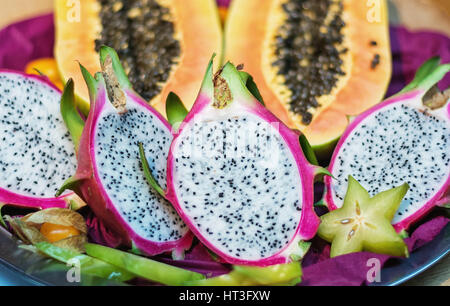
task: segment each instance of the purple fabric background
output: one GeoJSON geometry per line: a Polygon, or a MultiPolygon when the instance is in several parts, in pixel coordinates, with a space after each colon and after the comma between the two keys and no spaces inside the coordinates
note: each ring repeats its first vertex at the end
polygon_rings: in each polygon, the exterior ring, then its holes
{"type": "MultiPolygon", "coordinates": [[[[413,79],[416,71],[424,61],[434,56],[440,56],[442,63],[450,63],[450,39],[442,34],[430,32],[411,32],[402,27],[390,27],[391,48],[393,63],[393,72],[391,82],[387,94],[388,97],[400,91],[408,83],[413,79]]],[[[450,76],[448,73],[445,78],[438,84],[442,91],[450,86],[450,76]]]]}
{"type": "Polygon", "coordinates": [[[53,55],[54,36],[53,15],[50,14],[23,21],[9,26],[0,31],[0,40],[1,44],[0,53],[0,68],[6,68],[10,69],[23,70],[28,62],[34,59],[45,57],[52,57],[53,55]]]}
{"type": "Polygon", "coordinates": [[[224,7],[228,7],[231,1],[232,0],[217,0],[218,5],[224,7]]]}
{"type": "MultiPolygon", "coordinates": [[[[439,55],[445,63],[450,62],[450,39],[440,34],[427,32],[413,33],[401,27],[390,27],[391,45],[394,65],[392,81],[388,90],[387,96],[394,94],[403,88],[406,83],[412,80],[415,71],[424,61],[433,56],[439,55]]],[[[45,15],[11,25],[0,31],[0,40],[2,44],[0,51],[0,68],[23,70],[26,64],[31,60],[42,57],[49,57],[53,56],[54,32],[52,15],[45,15]]],[[[374,254],[365,252],[346,255],[331,259],[329,257],[329,244],[315,237],[311,250],[303,260],[304,274],[302,285],[360,285],[365,283],[367,269],[366,264],[368,259],[376,257],[384,264],[388,260],[389,256],[374,254]]],[[[185,259],[181,261],[174,261],[168,256],[159,256],[155,259],[178,266],[197,271],[209,276],[214,276],[229,272],[230,267],[213,260],[209,253],[201,244],[197,243],[186,255],[185,259]]],[[[410,250],[413,251],[430,241],[445,227],[449,220],[445,217],[439,216],[419,226],[406,241],[410,250]]],[[[96,218],[88,215],[89,234],[92,241],[102,244],[116,247],[120,242],[96,218]]],[[[450,87],[450,76],[447,76],[440,84],[441,89],[450,87]]],[[[225,7],[229,0],[219,1],[225,7]]]]}

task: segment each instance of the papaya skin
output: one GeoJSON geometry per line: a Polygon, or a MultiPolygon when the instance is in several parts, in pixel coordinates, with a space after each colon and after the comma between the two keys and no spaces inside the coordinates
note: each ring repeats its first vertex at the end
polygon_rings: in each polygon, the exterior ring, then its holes
{"type": "Polygon", "coordinates": [[[275,31],[282,15],[277,10],[277,6],[281,5],[282,0],[269,0],[265,1],[251,0],[234,0],[230,6],[225,27],[225,43],[224,59],[236,63],[244,63],[245,70],[253,76],[268,109],[290,127],[302,131],[308,139],[316,152],[323,159],[327,159],[332,151],[333,146],[345,130],[349,123],[348,117],[359,114],[381,101],[385,94],[391,77],[392,65],[388,27],[387,1],[379,1],[380,6],[372,8],[366,6],[366,1],[354,0],[343,0],[344,10],[342,15],[347,26],[344,29],[344,44],[349,50],[345,55],[343,68],[346,73],[329,96],[323,96],[319,98],[320,107],[314,110],[312,123],[304,126],[296,115],[290,112],[289,104],[279,96],[282,89],[275,81],[271,66],[270,52],[266,50],[270,45],[269,40],[271,31],[275,31]],[[372,70],[371,63],[377,53],[381,59],[379,64],[372,70]],[[374,11],[380,16],[378,21],[369,20],[368,13],[374,11]],[[376,40],[376,46],[370,43],[376,40]]]}
{"type": "Polygon", "coordinates": [[[409,257],[408,249],[402,238],[390,223],[402,200],[409,188],[407,184],[382,192],[371,198],[368,193],[353,177],[349,176],[348,190],[341,208],[328,213],[321,217],[321,223],[318,230],[318,236],[331,243],[331,248],[330,257],[334,257],[351,253],[364,251],[401,257],[409,257]]]}

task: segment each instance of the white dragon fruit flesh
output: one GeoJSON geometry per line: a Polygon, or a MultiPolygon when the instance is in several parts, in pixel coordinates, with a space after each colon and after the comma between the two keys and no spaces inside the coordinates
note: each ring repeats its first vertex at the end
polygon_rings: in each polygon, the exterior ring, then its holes
{"type": "Polygon", "coordinates": [[[0,205],[13,205],[17,206],[43,209],[53,207],[64,208],[83,204],[82,200],[73,192],[66,193],[61,196],[55,196],[59,188],[76,168],[76,152],[70,134],[64,123],[60,110],[61,92],[44,77],[5,70],[0,70],[0,205]]]}
{"type": "Polygon", "coordinates": [[[320,221],[313,210],[313,190],[314,176],[324,169],[309,164],[303,153],[299,141],[300,133],[289,129],[265,108],[247,89],[237,69],[229,62],[214,76],[211,61],[195,104],[178,129],[171,146],[167,163],[167,187],[166,196],[195,235],[211,250],[228,263],[264,266],[288,262],[304,254],[303,241],[314,237],[320,221]]]}
{"type": "Polygon", "coordinates": [[[450,64],[439,65],[439,58],[433,58],[424,64],[418,71],[415,80],[400,93],[376,106],[354,119],[338,143],[329,166],[329,170],[335,178],[325,177],[326,190],[325,201],[329,209],[341,208],[347,187],[347,178],[350,174],[365,187],[372,196],[383,190],[389,189],[402,183],[409,183],[410,189],[402,202],[392,222],[398,232],[405,230],[435,206],[450,203],[450,99],[449,90],[443,93],[438,92],[431,100],[426,98],[433,92],[429,90],[450,71],[450,64]]]}
{"type": "Polygon", "coordinates": [[[91,109],[80,142],[77,174],[72,178],[95,214],[110,228],[118,234],[123,243],[131,247],[135,251],[150,255],[154,255],[173,250],[177,257],[192,244],[192,234],[169,202],[152,189],[145,179],[139,153],[139,146],[141,142],[146,149],[146,155],[150,157],[149,166],[158,183],[164,186],[166,179],[166,161],[172,137],[171,128],[167,121],[133,91],[114,50],[107,47],[101,47],[100,54],[103,74],[99,73],[94,78],[82,67],[83,74],[90,90],[91,100],[91,109]]]}

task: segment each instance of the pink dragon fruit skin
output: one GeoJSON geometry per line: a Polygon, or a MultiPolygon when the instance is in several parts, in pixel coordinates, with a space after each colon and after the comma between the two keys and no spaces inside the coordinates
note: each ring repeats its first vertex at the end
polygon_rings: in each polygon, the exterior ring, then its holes
{"type": "MultiPolygon", "coordinates": [[[[398,94],[377,105],[354,119],[340,139],[337,145],[328,168],[336,178],[325,177],[325,192],[324,201],[330,210],[338,209],[342,204],[337,197],[337,187],[339,180],[344,173],[338,164],[343,162],[347,163],[352,160],[348,148],[356,145],[351,139],[355,134],[361,131],[362,127],[367,126],[367,122],[379,114],[394,108],[415,109],[423,113],[425,118],[437,118],[444,128],[450,129],[450,104],[447,96],[446,104],[436,109],[427,108],[422,102],[425,95],[430,89],[450,71],[450,64],[439,65],[439,58],[433,58],[425,63],[418,71],[415,80],[398,94]],[[342,150],[345,146],[346,151],[342,150]]],[[[422,202],[414,201],[415,194],[411,195],[408,202],[403,202],[393,221],[393,225],[398,233],[408,229],[410,225],[419,220],[434,207],[450,203],[450,165],[444,160],[440,169],[441,178],[433,187],[432,192],[428,193],[422,202]]],[[[422,175],[431,175],[427,178],[421,178],[421,184],[408,182],[419,176],[417,171],[398,179],[410,183],[411,189],[406,196],[412,191],[417,190],[426,185],[432,184],[434,177],[430,174],[434,171],[421,170],[430,173],[422,173],[422,175]]],[[[445,144],[449,134],[444,131],[441,136],[444,143],[440,150],[435,142],[431,147],[429,154],[436,160],[440,154],[448,154],[449,143],[445,144]]],[[[355,174],[363,185],[370,189],[373,184],[364,183],[376,176],[368,171],[360,172],[354,170],[353,174],[355,174]]],[[[385,166],[389,161],[395,159],[390,155],[385,155],[383,160],[370,153],[365,153],[374,160],[378,162],[378,168],[385,166]]],[[[424,138],[422,129],[417,128],[414,135],[419,142],[424,138]]],[[[361,148],[360,152],[371,152],[369,143],[365,148],[361,148]]],[[[386,126],[386,130],[396,129],[392,122],[386,126]]],[[[404,150],[400,154],[406,156],[415,150],[404,150]]],[[[425,162],[425,157],[417,158],[414,163],[425,162]]],[[[402,140],[406,138],[399,135],[397,139],[402,140]]],[[[435,129],[432,133],[436,134],[440,131],[435,129]]],[[[409,121],[402,124],[413,125],[409,121]]],[[[395,132],[401,134],[400,128],[395,132]]],[[[390,171],[402,170],[400,168],[394,169],[390,171]]],[[[360,162],[365,165],[366,160],[360,162]]]]}
{"type": "Polygon", "coordinates": [[[4,188],[0,188],[0,204],[4,204],[9,205],[27,208],[35,208],[39,209],[56,208],[69,208],[69,207],[73,208],[77,207],[78,203],[82,205],[83,201],[73,192],[70,192],[58,197],[50,198],[40,198],[25,196],[17,193],[11,192],[4,188]]]}
{"type": "MultiPolygon", "coordinates": [[[[183,140],[184,131],[191,123],[195,123],[199,114],[207,113],[214,102],[214,90],[212,64],[211,60],[197,100],[176,133],[170,149],[167,164],[167,186],[166,197],[174,206],[181,217],[198,239],[224,261],[233,264],[265,266],[292,261],[293,255],[302,256],[302,241],[311,239],[315,234],[320,222],[313,209],[313,190],[314,176],[321,172],[321,168],[309,164],[302,152],[299,142],[300,133],[289,129],[255,99],[248,91],[238,98],[233,99],[232,106],[226,106],[225,109],[236,108],[232,113],[237,116],[244,114],[254,115],[278,130],[280,135],[297,166],[295,170],[300,174],[300,181],[296,184],[301,185],[301,216],[299,220],[295,219],[296,225],[295,230],[284,245],[272,254],[259,258],[244,258],[232,255],[228,252],[224,252],[217,244],[209,240],[204,229],[200,229],[189,212],[181,206],[182,199],[179,198],[176,183],[177,169],[176,158],[178,147],[183,140]]],[[[224,67],[221,73],[229,84],[233,95],[238,95],[243,86],[236,69],[232,64],[228,63],[224,67]]],[[[201,201],[199,200],[191,202],[202,205],[201,201]]],[[[218,198],[212,197],[212,201],[219,202],[218,198]]],[[[243,223],[243,227],[250,225],[243,223]]]]}
{"type": "MultiPolygon", "coordinates": [[[[155,255],[172,250],[175,256],[181,256],[184,250],[188,249],[191,245],[193,236],[184,224],[177,224],[180,230],[176,239],[168,239],[172,236],[162,241],[157,238],[153,239],[138,231],[137,227],[131,224],[124,213],[119,207],[119,202],[117,196],[111,189],[107,190],[107,184],[102,181],[101,167],[98,161],[99,155],[96,145],[96,133],[100,130],[99,125],[107,112],[117,115],[117,110],[110,102],[102,74],[98,73],[95,79],[82,68],[84,76],[89,88],[91,96],[91,110],[81,137],[78,156],[78,169],[72,180],[77,182],[77,186],[96,216],[102,220],[104,224],[120,237],[122,244],[130,246],[134,251],[150,255],[155,255]]],[[[102,62],[108,56],[112,59],[115,72],[120,83],[121,88],[127,99],[127,113],[135,109],[148,114],[146,118],[155,121],[146,127],[145,122],[141,122],[143,132],[153,124],[171,136],[171,128],[165,119],[133,91],[129,82],[121,67],[116,53],[110,48],[102,47],[101,52],[102,62]]],[[[136,192],[148,192],[145,198],[154,208],[158,205],[163,206],[166,201],[157,195],[152,193],[150,186],[146,185],[144,174],[138,171],[134,174],[133,183],[142,188],[136,192]],[[144,185],[138,185],[144,181],[144,185]]],[[[129,157],[139,163],[138,143],[125,147],[137,154],[129,157]]],[[[129,192],[126,186],[121,182],[118,187],[119,193],[125,193],[129,192]]],[[[120,162],[125,165],[119,170],[127,172],[126,160],[120,162]]],[[[167,216],[170,221],[182,223],[181,218],[178,222],[175,217],[167,216]]],[[[172,209],[175,216],[176,214],[169,202],[166,205],[168,210],[172,209]]],[[[144,221],[144,228],[152,226],[144,221]]],[[[143,139],[144,144],[150,144],[143,139]]],[[[132,133],[140,134],[137,130],[132,133]]],[[[138,209],[146,206],[142,204],[138,209]]],[[[121,138],[117,134],[115,138],[121,138]]]]}
{"type": "MultiPolygon", "coordinates": [[[[4,89],[8,88],[10,80],[20,83],[18,91],[11,93],[11,90],[3,95],[4,103],[8,100],[8,96],[15,99],[14,103],[18,108],[9,109],[2,104],[3,111],[10,112],[3,118],[7,121],[13,122],[16,121],[21,123],[16,126],[21,126],[29,120],[33,122],[33,115],[20,117],[14,116],[22,116],[28,109],[32,109],[36,103],[42,103],[39,107],[47,116],[51,116],[56,122],[56,127],[64,131],[63,121],[59,112],[59,104],[61,97],[61,91],[49,81],[47,77],[36,75],[29,75],[22,72],[5,69],[0,69],[0,88],[4,89]],[[14,113],[14,111],[20,111],[20,114],[14,113]],[[32,95],[39,92],[39,95],[32,95]]],[[[22,147],[19,151],[26,154],[21,157],[20,163],[24,163],[18,168],[22,167],[28,173],[22,177],[22,180],[32,180],[38,182],[37,186],[31,188],[26,192],[14,191],[6,186],[8,180],[12,174],[5,174],[9,177],[2,180],[2,184],[0,184],[0,205],[11,205],[21,207],[43,209],[56,207],[61,208],[77,208],[83,206],[84,202],[73,192],[67,192],[60,196],[53,196],[63,182],[52,182],[51,187],[46,187],[47,181],[43,177],[38,177],[36,172],[30,170],[31,165],[38,167],[41,161],[37,157],[33,162],[29,157],[22,147]],[[45,195],[33,195],[29,193],[40,193],[42,191],[45,195]]],[[[63,138],[59,143],[65,146],[67,154],[72,154],[72,157],[67,157],[63,160],[55,161],[63,164],[67,160],[75,159],[74,155],[75,151],[71,143],[70,136],[64,136],[57,134],[63,138]]],[[[38,124],[42,124],[42,130],[49,130],[50,134],[52,129],[50,122],[45,122],[43,118],[38,124]]],[[[3,173],[9,173],[8,171],[17,167],[16,165],[6,166],[2,164],[6,167],[3,173]]],[[[15,151],[2,154],[6,161],[15,151]]],[[[75,160],[71,161],[67,161],[67,167],[75,166],[75,160]]],[[[54,169],[54,163],[49,164],[44,167],[54,169]]],[[[60,176],[65,176],[56,170],[55,175],[60,176]]],[[[42,143],[37,142],[36,144],[29,144],[37,147],[42,143]]],[[[51,136],[47,141],[53,142],[55,140],[51,136]]],[[[34,130],[28,130],[28,135],[32,134],[34,130]]],[[[22,188],[20,183],[16,188],[22,188]]],[[[4,162],[0,160],[0,165],[4,162]]],[[[6,146],[5,142],[1,145],[6,146]]]]}

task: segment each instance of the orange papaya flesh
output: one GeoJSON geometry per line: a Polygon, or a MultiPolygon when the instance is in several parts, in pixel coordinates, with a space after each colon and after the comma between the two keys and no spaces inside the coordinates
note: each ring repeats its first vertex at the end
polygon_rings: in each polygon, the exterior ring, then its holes
{"type": "Polygon", "coordinates": [[[333,146],[345,130],[349,122],[349,117],[359,114],[382,100],[390,80],[392,69],[386,0],[374,1],[373,6],[367,6],[366,1],[354,0],[308,0],[300,4],[292,0],[234,0],[229,10],[225,28],[225,42],[224,59],[239,64],[244,63],[244,70],[252,75],[266,104],[267,108],[291,128],[298,129],[304,133],[315,150],[324,155],[331,153],[333,146]]]}
{"type": "Polygon", "coordinates": [[[137,0],[130,1],[120,0],[84,0],[82,5],[67,6],[65,0],[55,0],[55,26],[56,30],[55,55],[60,73],[64,82],[74,78],[78,107],[85,114],[89,109],[89,94],[79,68],[80,63],[92,74],[101,70],[98,53],[100,45],[108,45],[117,51],[135,91],[146,99],[161,113],[165,115],[165,99],[172,90],[182,99],[188,109],[192,106],[201,85],[204,69],[213,53],[221,57],[222,45],[222,31],[217,6],[214,0],[137,0]]]}

